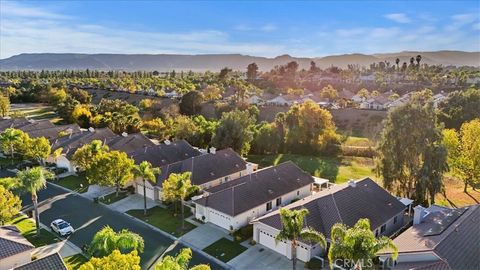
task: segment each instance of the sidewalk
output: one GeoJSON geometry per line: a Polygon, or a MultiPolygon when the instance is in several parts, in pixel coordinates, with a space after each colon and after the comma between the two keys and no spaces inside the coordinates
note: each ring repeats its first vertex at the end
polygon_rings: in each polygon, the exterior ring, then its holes
{"type": "MultiPolygon", "coordinates": [[[[142,195],[136,194],[132,194],[134,195],[130,195],[125,198],[121,200],[106,206],[111,209],[123,213],[128,211],[131,210],[143,209],[144,207],[144,198],[142,195]]],[[[147,198],[147,209],[149,209],[158,205],[158,203],[151,199],[147,198]]]]}

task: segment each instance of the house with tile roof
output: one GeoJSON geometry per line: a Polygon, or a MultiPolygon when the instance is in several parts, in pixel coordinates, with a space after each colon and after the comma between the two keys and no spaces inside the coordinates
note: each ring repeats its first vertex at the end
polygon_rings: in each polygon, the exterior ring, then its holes
{"type": "Polygon", "coordinates": [[[244,226],[249,224],[250,221],[267,213],[289,204],[293,199],[300,199],[309,196],[312,192],[312,187],[314,180],[312,176],[301,169],[291,161],[288,161],[279,165],[262,169],[252,173],[224,183],[206,190],[202,196],[194,200],[195,208],[195,215],[197,219],[212,223],[227,230],[236,230],[244,226]]]}
{"type": "Polygon", "coordinates": [[[420,206],[415,207],[413,226],[409,228],[394,239],[394,242],[398,249],[399,255],[397,259],[393,264],[386,259],[389,255],[381,256],[383,262],[385,260],[385,268],[390,269],[455,269],[470,270],[479,269],[480,265],[480,204],[454,209],[436,206],[435,205],[428,208],[424,208],[420,206]]]}
{"type": "Polygon", "coordinates": [[[0,226],[0,270],[5,270],[13,268],[31,262],[31,253],[35,247],[21,235],[20,231],[14,226],[0,226]]]}
{"type": "Polygon", "coordinates": [[[62,270],[66,270],[68,269],[65,264],[61,257],[58,253],[53,253],[53,254],[40,258],[20,266],[13,268],[12,270],[62,270]]]}
{"type": "MultiPolygon", "coordinates": [[[[157,177],[157,181],[153,184],[147,183],[147,188],[152,189],[153,194],[150,193],[152,199],[157,200],[162,200],[162,184],[168,178],[171,173],[178,173],[191,172],[191,184],[200,186],[203,190],[216,186],[220,184],[240,177],[256,170],[257,164],[248,163],[234,151],[230,148],[226,149],[218,150],[211,149],[210,153],[192,157],[187,159],[170,164],[165,165],[161,167],[161,174],[157,177]]],[[[136,184],[137,186],[142,183],[138,180],[136,184]]]]}
{"type": "MultiPolygon", "coordinates": [[[[306,216],[304,225],[311,227],[324,235],[329,240],[332,226],[337,223],[342,223],[349,227],[353,226],[359,219],[366,218],[370,220],[371,227],[376,236],[385,235],[389,236],[401,228],[404,224],[403,218],[406,206],[376,183],[371,178],[366,178],[356,181],[352,180],[342,185],[337,185],[288,205],[284,208],[293,209],[307,208],[310,214],[306,216]]],[[[267,214],[252,221],[254,229],[253,238],[256,242],[291,259],[291,241],[280,241],[276,243],[275,238],[282,229],[279,210],[267,214]]],[[[325,252],[320,246],[301,240],[297,248],[297,258],[302,261],[307,262],[313,257],[325,252]]]]}

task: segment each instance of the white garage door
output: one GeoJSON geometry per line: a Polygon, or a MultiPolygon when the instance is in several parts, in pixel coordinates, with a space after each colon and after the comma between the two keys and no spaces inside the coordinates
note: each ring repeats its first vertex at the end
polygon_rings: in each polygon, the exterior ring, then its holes
{"type": "Polygon", "coordinates": [[[261,244],[285,256],[290,257],[291,255],[292,254],[287,254],[287,245],[286,243],[282,241],[278,241],[278,243],[275,243],[275,237],[274,235],[262,230],[259,230],[259,238],[260,244],[261,244]]]}
{"type": "Polygon", "coordinates": [[[218,213],[214,211],[210,211],[208,212],[209,222],[210,222],[225,229],[230,230],[230,218],[225,215],[218,213]]]}
{"type": "MultiPolygon", "coordinates": [[[[147,186],[146,189],[146,194],[147,198],[149,198],[153,200],[155,199],[154,194],[154,189],[147,186]]],[[[141,195],[143,195],[143,188],[144,188],[142,184],[137,184],[137,193],[141,195]]]]}

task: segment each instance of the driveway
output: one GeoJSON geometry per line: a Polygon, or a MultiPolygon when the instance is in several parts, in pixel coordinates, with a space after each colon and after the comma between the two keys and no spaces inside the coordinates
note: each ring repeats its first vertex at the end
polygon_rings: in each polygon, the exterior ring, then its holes
{"type": "MultiPolygon", "coordinates": [[[[109,207],[109,208],[123,213],[134,209],[143,209],[144,207],[144,199],[143,195],[137,194],[133,194],[121,200],[109,205],[106,206],[109,207]]],[[[155,201],[148,198],[147,199],[147,209],[151,208],[158,205],[155,201]]]]}
{"type": "MultiPolygon", "coordinates": [[[[288,270],[292,269],[292,261],[281,255],[259,244],[257,244],[246,251],[242,253],[228,262],[229,265],[236,269],[251,269],[274,270],[288,270]]],[[[306,269],[302,261],[297,260],[297,269],[301,270],[306,269]]]]}
{"type": "MultiPolygon", "coordinates": [[[[99,204],[97,204],[81,196],[67,192],[60,188],[48,184],[46,189],[39,191],[39,202],[47,201],[40,206],[40,219],[43,224],[48,224],[56,218],[61,218],[66,220],[71,223],[76,230],[74,234],[69,236],[69,240],[78,247],[82,247],[85,244],[89,244],[95,233],[107,225],[117,231],[122,229],[126,229],[139,234],[143,237],[145,244],[144,252],[140,255],[142,269],[147,269],[174,241],[160,233],[124,214],[112,210],[99,204]]],[[[223,269],[222,267],[197,252],[193,252],[192,264],[207,263],[214,269],[223,269]]],[[[30,196],[26,194],[22,196],[23,206],[28,207],[31,203],[30,196]]],[[[168,254],[176,254],[183,246],[179,244],[168,254]]]]}
{"type": "Polygon", "coordinates": [[[230,238],[227,231],[220,228],[214,225],[206,223],[208,224],[203,224],[192,230],[186,234],[182,236],[182,240],[189,244],[189,245],[193,246],[202,250],[206,247],[217,241],[223,237],[230,238]]]}

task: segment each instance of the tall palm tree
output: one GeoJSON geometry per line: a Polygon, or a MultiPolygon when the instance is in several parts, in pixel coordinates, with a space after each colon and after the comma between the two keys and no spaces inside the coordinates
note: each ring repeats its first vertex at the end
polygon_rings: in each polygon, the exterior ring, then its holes
{"type": "Polygon", "coordinates": [[[38,210],[38,201],[37,192],[42,189],[46,187],[46,183],[47,179],[52,179],[54,176],[54,174],[42,167],[35,167],[31,168],[28,168],[22,171],[19,171],[16,176],[19,182],[22,189],[27,192],[31,194],[33,205],[34,207],[37,236],[38,236],[40,232],[40,226],[39,228],[40,220],[38,210]]]}
{"type": "Polygon", "coordinates": [[[139,165],[135,165],[133,172],[136,177],[138,177],[142,178],[143,184],[144,206],[144,215],[147,215],[147,210],[146,191],[146,180],[147,180],[152,183],[155,183],[156,177],[161,172],[160,168],[153,168],[150,162],[146,161],[142,161],[139,165]]]}
{"type": "Polygon", "coordinates": [[[396,58],[395,62],[397,66],[397,71],[399,68],[400,59],[398,58],[396,58]]]}
{"type": "Polygon", "coordinates": [[[22,135],[22,131],[17,129],[11,128],[7,128],[5,131],[0,134],[0,141],[3,145],[8,147],[8,149],[11,159],[12,164],[13,164],[14,152],[14,148],[15,144],[19,142],[21,139],[22,135]]]}
{"type": "Polygon", "coordinates": [[[126,229],[116,232],[109,226],[107,225],[95,234],[91,242],[89,247],[88,252],[91,256],[100,257],[108,256],[110,254],[115,250],[119,250],[121,253],[125,254],[135,250],[140,253],[144,251],[144,241],[141,236],[126,229]]]}
{"type": "Polygon", "coordinates": [[[304,223],[305,217],[309,214],[308,210],[304,208],[299,210],[290,210],[283,207],[280,211],[280,216],[282,225],[282,229],[275,239],[275,242],[278,243],[278,241],[291,241],[291,250],[292,264],[294,270],[296,269],[297,255],[297,246],[300,239],[318,243],[324,248],[327,246],[326,240],[323,234],[320,233],[309,227],[304,227],[304,223]]]}
{"type": "MultiPolygon", "coordinates": [[[[361,269],[364,262],[365,264],[377,256],[380,251],[390,251],[394,260],[398,257],[398,249],[390,238],[383,236],[379,238],[376,238],[370,227],[370,223],[368,219],[360,219],[352,228],[348,228],[343,224],[338,223],[331,227],[331,244],[328,255],[330,266],[332,269],[333,262],[340,259],[346,262],[355,262],[354,269],[361,269]]],[[[351,265],[347,265],[348,267],[352,267],[351,265]]]]}

